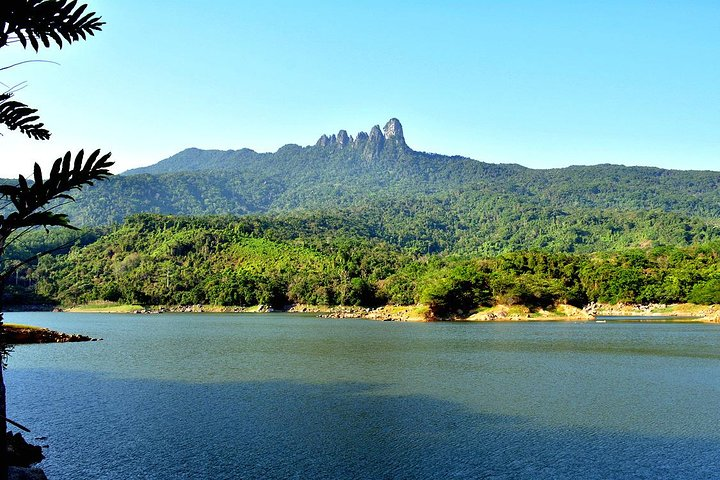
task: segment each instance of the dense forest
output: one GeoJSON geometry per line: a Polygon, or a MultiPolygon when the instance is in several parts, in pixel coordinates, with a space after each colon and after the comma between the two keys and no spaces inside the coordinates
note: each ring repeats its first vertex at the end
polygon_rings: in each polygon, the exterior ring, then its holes
{"type": "MultiPolygon", "coordinates": [[[[376,306],[383,304],[407,305],[421,303],[428,305],[439,318],[495,304],[523,305],[546,308],[563,302],[580,307],[590,302],[675,303],[720,303],[720,241],[685,247],[667,246],[587,254],[532,250],[509,252],[491,257],[471,255],[419,254],[382,240],[319,227],[312,231],[292,228],[292,222],[283,222],[264,217],[183,217],[144,214],[131,217],[121,226],[76,234],[75,246],[42,258],[36,266],[23,272],[9,288],[16,301],[23,301],[31,291],[36,300],[67,305],[97,301],[107,301],[151,305],[180,305],[203,304],[241,306],[260,304],[282,307],[293,303],[376,306]]],[[[32,235],[22,256],[41,246],[31,243],[32,235]]],[[[53,239],[59,245],[67,243],[68,238],[53,239]]]]}

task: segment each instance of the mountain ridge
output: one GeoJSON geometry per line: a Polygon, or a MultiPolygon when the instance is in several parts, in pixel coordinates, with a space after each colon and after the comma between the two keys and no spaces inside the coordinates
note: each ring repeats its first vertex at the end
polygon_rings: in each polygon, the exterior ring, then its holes
{"type": "Polygon", "coordinates": [[[519,168],[528,168],[515,164],[492,164],[457,155],[446,155],[416,151],[409,147],[405,140],[403,126],[397,118],[391,118],[382,129],[377,125],[373,126],[368,133],[361,131],[354,137],[342,129],[336,134],[322,134],[313,145],[302,146],[295,144],[285,144],[274,152],[259,153],[249,148],[234,150],[201,149],[194,147],[189,147],[152,165],[130,169],[119,175],[126,175],[172,173],[200,170],[227,169],[235,169],[242,165],[233,162],[242,161],[252,161],[264,156],[280,154],[290,150],[295,153],[319,150],[326,154],[333,151],[342,150],[350,154],[358,154],[359,159],[366,161],[376,160],[383,155],[387,156],[407,154],[425,155],[440,158],[475,162],[490,165],[507,165],[519,168]],[[202,164],[192,160],[199,155],[205,155],[206,159],[209,152],[214,160],[202,164]]]}
{"type": "Polygon", "coordinates": [[[482,164],[513,167],[538,172],[559,171],[569,169],[593,169],[616,168],[647,171],[674,172],[720,173],[720,171],[670,169],[652,166],[637,166],[609,163],[588,165],[580,164],[543,169],[527,167],[516,163],[499,163],[485,162],[461,155],[449,155],[413,150],[405,141],[403,126],[397,118],[391,118],[382,129],[377,125],[372,127],[369,134],[362,130],[354,137],[342,129],[336,134],[322,134],[313,145],[300,146],[292,143],[283,145],[274,152],[259,152],[247,147],[225,150],[188,147],[169,157],[147,166],[134,168],[120,173],[120,175],[171,173],[200,170],[224,169],[234,167],[227,163],[209,162],[202,165],[192,161],[190,165],[183,164],[188,158],[206,153],[224,157],[232,157],[232,161],[249,157],[259,157],[277,154],[289,150],[297,151],[318,148],[358,149],[362,148],[365,160],[375,158],[383,149],[387,140],[402,150],[416,154],[448,159],[477,162],[482,164]],[[370,147],[368,151],[363,148],[370,147]]]}
{"type": "Polygon", "coordinates": [[[321,136],[313,146],[285,145],[273,153],[258,153],[251,149],[229,150],[186,149],[151,166],[124,172],[77,194],[77,202],[62,209],[78,225],[96,225],[122,222],[127,216],[139,213],[186,215],[303,215],[314,222],[340,211],[352,222],[366,214],[367,232],[383,232],[390,241],[420,249],[498,252],[530,245],[569,251],[607,245],[631,245],[676,243],[687,244],[716,237],[720,220],[720,172],[688,171],[606,164],[591,166],[580,165],[556,169],[532,169],[516,164],[493,164],[462,157],[415,151],[407,145],[402,124],[393,118],[381,129],[377,124],[369,132],[351,136],[345,131],[321,136]],[[654,223],[664,232],[652,232],[654,223]]]}

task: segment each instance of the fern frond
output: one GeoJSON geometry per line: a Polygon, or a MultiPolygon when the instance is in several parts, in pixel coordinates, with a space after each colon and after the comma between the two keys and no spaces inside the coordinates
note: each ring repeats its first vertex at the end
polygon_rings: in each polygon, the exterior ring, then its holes
{"type": "Polygon", "coordinates": [[[11,213],[8,217],[2,220],[3,224],[13,225],[14,229],[13,231],[21,228],[42,226],[46,228],[52,226],[58,226],[75,230],[79,229],[78,228],[70,224],[66,215],[45,211],[36,212],[26,216],[23,216],[16,212],[11,213]]]}
{"type": "Polygon", "coordinates": [[[53,163],[49,177],[43,180],[41,167],[35,163],[32,184],[28,183],[24,176],[19,176],[17,185],[0,185],[0,196],[9,198],[16,210],[4,218],[0,218],[0,238],[6,238],[11,232],[23,227],[36,225],[49,226],[62,226],[68,228],[74,228],[67,222],[67,218],[62,214],[56,214],[45,210],[52,201],[59,199],[74,200],[69,192],[76,190],[81,190],[84,186],[93,185],[94,181],[105,179],[111,175],[109,168],[113,163],[110,159],[110,153],[101,156],[100,150],[96,150],[83,163],[84,153],[82,149],[76,156],[72,168],[69,167],[73,156],[68,151],[64,157],[58,159],[53,163]]]}
{"type": "Polygon", "coordinates": [[[0,96],[0,123],[6,126],[11,130],[18,130],[29,137],[38,140],[46,140],[50,138],[50,133],[39,120],[39,116],[35,115],[38,111],[20,102],[8,100],[10,97],[7,93],[0,96]]]}
{"type": "Polygon", "coordinates": [[[0,9],[0,48],[10,43],[19,42],[25,49],[29,45],[37,52],[42,44],[45,48],[49,47],[51,40],[62,49],[63,40],[68,44],[81,39],[85,40],[87,36],[99,31],[104,23],[95,12],[85,13],[87,5],[83,4],[77,6],[77,0],[3,0],[0,9]]]}

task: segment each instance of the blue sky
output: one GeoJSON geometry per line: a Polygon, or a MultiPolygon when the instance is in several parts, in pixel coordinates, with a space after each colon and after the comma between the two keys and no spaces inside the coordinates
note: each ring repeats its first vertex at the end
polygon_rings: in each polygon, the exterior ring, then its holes
{"type": "Polygon", "coordinates": [[[407,143],[416,150],[462,155],[492,163],[517,163],[534,168],[552,168],[578,164],[615,163],[681,169],[720,169],[720,1],[575,1],[571,2],[511,1],[312,1],[88,0],[107,23],[103,32],[88,41],[36,53],[11,46],[0,50],[0,63],[6,65],[22,59],[50,59],[62,65],[33,63],[2,72],[3,83],[29,82],[17,98],[37,107],[54,136],[50,142],[34,142],[8,131],[0,140],[0,177],[30,172],[33,160],[45,165],[67,150],[102,148],[113,152],[118,171],[156,162],[187,147],[273,151],[286,143],[313,144],[321,134],[346,129],[352,135],[397,116],[403,124],[407,143]]]}

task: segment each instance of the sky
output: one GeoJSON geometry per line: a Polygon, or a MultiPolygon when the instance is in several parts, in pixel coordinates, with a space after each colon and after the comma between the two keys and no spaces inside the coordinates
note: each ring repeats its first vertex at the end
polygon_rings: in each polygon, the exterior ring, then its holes
{"type": "Polygon", "coordinates": [[[396,116],[403,124],[407,144],[415,150],[468,157],[491,163],[516,163],[533,168],[555,168],[573,165],[608,163],[680,169],[720,170],[720,1],[476,1],[370,0],[358,1],[130,0],[85,0],[107,23],[95,37],[59,49],[23,50],[16,44],[0,49],[0,67],[24,60],[46,60],[59,63],[29,63],[0,72],[0,81],[10,86],[26,80],[28,85],[15,98],[37,108],[53,137],[42,143],[3,129],[0,139],[0,177],[30,173],[35,160],[45,167],[66,151],[102,149],[113,152],[116,172],[155,163],[188,147],[274,151],[285,144],[313,145],[320,135],[344,129],[353,135],[396,116]]]}

